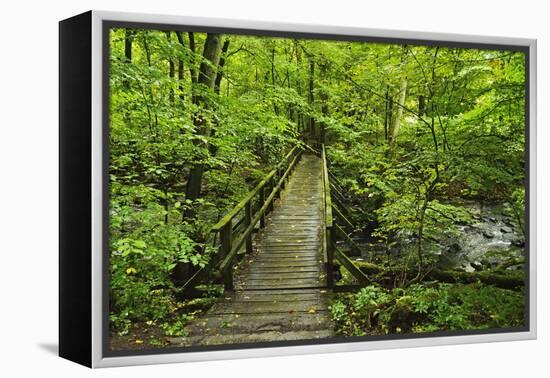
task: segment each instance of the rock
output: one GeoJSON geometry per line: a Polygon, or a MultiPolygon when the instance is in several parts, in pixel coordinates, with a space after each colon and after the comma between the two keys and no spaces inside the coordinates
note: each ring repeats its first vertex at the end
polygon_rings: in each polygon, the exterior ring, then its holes
{"type": "Polygon", "coordinates": [[[448,253],[452,254],[456,254],[460,252],[461,252],[462,248],[461,247],[458,243],[452,243],[448,248],[448,253]]]}
{"type": "Polygon", "coordinates": [[[489,267],[495,267],[501,264],[502,260],[502,259],[495,257],[490,257],[486,259],[486,262],[489,267]]]}
{"type": "Polygon", "coordinates": [[[462,269],[466,272],[468,272],[470,273],[475,271],[475,268],[469,263],[465,263],[462,265],[462,269]]]}
{"type": "Polygon", "coordinates": [[[482,263],[480,261],[476,260],[476,261],[470,263],[473,268],[477,271],[480,271],[484,269],[484,267],[482,263]]]}
{"type": "Polygon", "coordinates": [[[517,247],[523,248],[525,245],[525,241],[521,239],[517,239],[512,241],[512,245],[516,246],[517,247]]]}
{"type": "Polygon", "coordinates": [[[489,220],[494,223],[497,223],[497,219],[494,217],[489,217],[489,220]]]}
{"type": "Polygon", "coordinates": [[[506,242],[510,243],[514,240],[518,238],[517,237],[515,234],[511,233],[503,233],[502,236],[502,240],[506,242]]]}
{"type": "Polygon", "coordinates": [[[500,228],[500,231],[503,233],[512,233],[513,231],[511,227],[507,226],[504,226],[500,228]]]}
{"type": "Polygon", "coordinates": [[[520,271],[524,269],[524,266],[522,265],[517,265],[515,266],[511,266],[506,268],[507,271],[520,271]]]}
{"type": "Polygon", "coordinates": [[[490,231],[488,230],[484,230],[483,232],[483,236],[490,239],[494,238],[494,234],[490,231]]]}

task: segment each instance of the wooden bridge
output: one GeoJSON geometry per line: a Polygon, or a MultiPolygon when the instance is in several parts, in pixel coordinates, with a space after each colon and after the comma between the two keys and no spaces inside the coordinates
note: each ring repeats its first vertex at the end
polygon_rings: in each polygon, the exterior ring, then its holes
{"type": "Polygon", "coordinates": [[[342,190],[328,171],[324,145],[319,152],[305,146],[292,149],[282,160],[241,202],[212,228],[219,251],[208,266],[198,271],[181,290],[190,290],[204,281],[220,280],[224,283],[225,293],[204,316],[191,323],[187,328],[189,336],[171,339],[173,345],[201,345],[234,344],[253,342],[299,340],[326,338],[333,335],[333,327],[328,310],[328,303],[334,284],[334,259],[338,260],[362,285],[369,280],[336,245],[337,238],[343,238],[352,248],[358,248],[348,236],[351,225],[344,213],[342,190]]]}

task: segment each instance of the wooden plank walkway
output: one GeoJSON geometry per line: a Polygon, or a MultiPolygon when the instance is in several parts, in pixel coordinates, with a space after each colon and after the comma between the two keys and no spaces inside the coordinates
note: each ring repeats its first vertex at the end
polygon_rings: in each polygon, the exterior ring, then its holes
{"type": "Polygon", "coordinates": [[[254,250],[251,256],[245,256],[235,274],[235,292],[227,294],[218,301],[203,317],[196,320],[187,327],[189,336],[171,339],[173,346],[233,344],[256,342],[317,339],[333,336],[333,326],[328,311],[329,292],[327,292],[322,258],[322,241],[324,226],[322,207],[322,195],[321,160],[315,155],[303,155],[273,211],[268,218],[265,228],[259,232],[254,241],[254,250]]]}

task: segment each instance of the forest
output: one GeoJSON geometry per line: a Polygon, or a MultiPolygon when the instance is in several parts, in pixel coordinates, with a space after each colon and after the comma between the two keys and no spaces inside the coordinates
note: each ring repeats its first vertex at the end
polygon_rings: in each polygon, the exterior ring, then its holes
{"type": "MultiPolygon", "coordinates": [[[[185,338],[212,306],[229,294],[217,275],[211,275],[189,294],[180,289],[195,273],[219,261],[218,241],[211,230],[298,145],[304,157],[323,151],[348,226],[344,242],[334,242],[354,266],[337,263],[331,276],[339,290],[330,291],[327,313],[335,337],[523,327],[525,314],[525,244],[527,232],[525,208],[525,113],[526,87],[525,54],[519,51],[321,39],[302,39],[230,34],[115,28],[110,30],[109,89],[109,315],[112,349],[166,348],[174,337],[185,338]],[[368,282],[357,282],[352,267],[368,277],[368,282]]],[[[221,329],[230,327],[224,320],[221,329]]]]}

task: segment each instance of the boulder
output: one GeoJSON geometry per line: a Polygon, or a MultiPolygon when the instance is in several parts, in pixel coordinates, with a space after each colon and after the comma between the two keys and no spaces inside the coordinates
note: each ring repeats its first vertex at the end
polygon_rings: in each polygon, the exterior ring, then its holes
{"type": "Polygon", "coordinates": [[[452,254],[456,254],[460,253],[462,249],[459,243],[452,243],[448,248],[448,253],[452,254]]]}
{"type": "Polygon", "coordinates": [[[512,241],[512,245],[513,245],[517,247],[523,248],[525,245],[525,241],[522,239],[517,239],[512,241]]]}
{"type": "Polygon", "coordinates": [[[513,231],[511,227],[507,226],[504,226],[500,228],[500,231],[503,233],[512,233],[513,231]]]}
{"type": "Polygon", "coordinates": [[[471,266],[477,271],[482,271],[484,268],[483,264],[478,260],[475,261],[470,263],[471,266]]]}
{"type": "Polygon", "coordinates": [[[490,239],[494,238],[494,234],[489,230],[484,230],[483,232],[483,236],[490,239]]]}

